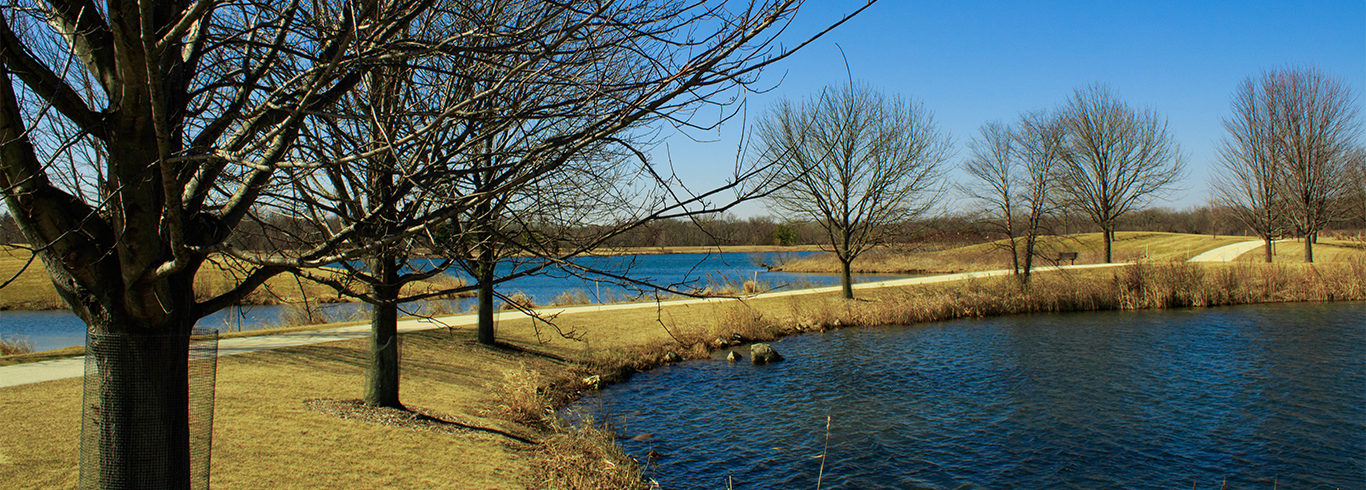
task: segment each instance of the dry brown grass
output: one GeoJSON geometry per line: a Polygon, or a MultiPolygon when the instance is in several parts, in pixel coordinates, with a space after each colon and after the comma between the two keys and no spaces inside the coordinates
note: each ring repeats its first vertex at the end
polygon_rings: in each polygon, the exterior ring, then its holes
{"type": "Polygon", "coordinates": [[[651,488],[642,477],[639,465],[623,452],[616,442],[614,432],[590,418],[549,436],[536,450],[537,460],[531,488],[553,490],[645,490],[651,488]]]}
{"type": "MultiPolygon", "coordinates": [[[[220,358],[218,371],[212,481],[215,488],[525,488],[532,470],[531,447],[492,431],[470,430],[455,436],[339,419],[307,409],[303,402],[317,398],[358,398],[365,355],[362,341],[345,341],[220,358]]],[[[538,440],[539,436],[532,429],[484,414],[484,408],[498,403],[497,394],[484,387],[502,379],[503,372],[523,366],[542,371],[559,372],[554,361],[534,355],[483,348],[473,344],[472,332],[433,331],[404,336],[404,402],[451,415],[461,423],[538,440]]],[[[74,488],[79,428],[80,382],[79,378],[0,389],[0,488],[74,488]]]]}
{"type": "Polygon", "coordinates": [[[14,337],[7,337],[0,335],[0,356],[13,356],[31,354],[34,350],[34,346],[32,342],[24,338],[14,337]]]}
{"type": "MultiPolygon", "coordinates": [[[[851,265],[855,273],[944,273],[1004,269],[1010,267],[1009,252],[1003,248],[1004,240],[931,252],[917,252],[903,250],[897,247],[875,250],[864,254],[851,265]]],[[[1182,261],[1208,250],[1222,246],[1251,240],[1247,237],[1198,235],[1151,232],[1118,232],[1113,243],[1113,257],[1116,262],[1125,262],[1147,258],[1154,261],[1182,261]]],[[[1041,237],[1036,265],[1050,265],[1060,252],[1078,252],[1077,264],[1099,263],[1103,261],[1103,243],[1099,232],[1073,235],[1041,237]]],[[[784,265],[779,270],[798,272],[839,272],[839,263],[829,254],[819,254],[808,258],[795,260],[784,265]]]]}
{"type": "Polygon", "coordinates": [[[537,305],[532,297],[520,291],[517,291],[512,294],[506,296],[505,300],[499,307],[500,310],[507,310],[520,309],[527,310],[536,308],[537,305]]]}
{"type": "MultiPolygon", "coordinates": [[[[1353,239],[1336,239],[1322,238],[1313,246],[1315,262],[1320,263],[1345,261],[1357,256],[1366,255],[1366,242],[1353,239]]],[[[1273,263],[1292,264],[1305,264],[1303,243],[1300,239],[1274,243],[1273,248],[1273,263]]],[[[1240,256],[1236,260],[1240,262],[1264,262],[1265,256],[1265,247],[1259,247],[1240,256]]]]}

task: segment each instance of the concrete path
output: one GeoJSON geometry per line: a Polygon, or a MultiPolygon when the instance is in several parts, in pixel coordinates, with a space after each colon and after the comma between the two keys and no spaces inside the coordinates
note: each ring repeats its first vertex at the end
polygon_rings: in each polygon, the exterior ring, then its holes
{"type": "MultiPolygon", "coordinates": [[[[218,356],[235,355],[258,351],[367,337],[371,328],[367,325],[351,326],[219,340],[218,356]]],[[[7,366],[0,366],[0,388],[83,376],[85,356],[7,366]]],[[[947,282],[1012,274],[1010,270],[995,270],[908,278],[855,284],[854,289],[861,290],[947,282]]],[[[433,319],[415,319],[399,321],[398,332],[410,332],[450,326],[472,326],[478,321],[475,314],[464,314],[433,319]]],[[[658,307],[661,303],[645,302],[619,304],[540,308],[535,311],[542,315],[567,315],[579,313],[636,309],[658,307]]],[[[835,292],[840,290],[839,286],[772,292],[745,297],[749,299],[778,297],[835,292]]],[[[731,298],[700,298],[662,302],[666,306],[735,301],[731,298]]],[[[1112,267],[1126,264],[1081,265],[1035,268],[1035,272],[1112,267]]],[[[527,317],[519,310],[496,313],[496,320],[509,320],[527,317]]]]}
{"type": "MultiPolygon", "coordinates": [[[[1197,255],[1189,259],[1188,262],[1230,262],[1235,260],[1243,254],[1259,248],[1263,246],[1265,242],[1261,240],[1253,240],[1255,241],[1242,242],[1216,248],[1197,255]]],[[[1277,243],[1284,241],[1278,239],[1277,243]]]]}

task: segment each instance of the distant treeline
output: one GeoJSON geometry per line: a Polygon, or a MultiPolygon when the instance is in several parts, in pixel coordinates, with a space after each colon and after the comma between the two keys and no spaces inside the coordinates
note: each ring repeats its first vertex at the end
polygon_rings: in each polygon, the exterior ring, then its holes
{"type": "MultiPolygon", "coordinates": [[[[814,245],[828,243],[822,228],[810,222],[783,222],[767,216],[740,218],[723,216],[705,219],[653,221],[608,240],[609,247],[666,247],[736,245],[814,245]]],[[[1124,215],[1117,223],[1117,231],[1146,231],[1222,235],[1255,235],[1226,210],[1215,206],[1202,206],[1182,210],[1152,208],[1124,215]]],[[[244,223],[235,237],[234,245],[249,250],[263,250],[289,243],[304,243],[309,225],[282,217],[269,220],[244,223]]],[[[901,231],[902,242],[913,242],[920,238],[945,234],[970,235],[981,241],[997,238],[995,228],[966,215],[955,214],[904,225],[901,231]]],[[[1049,228],[1053,234],[1099,232],[1098,227],[1088,218],[1081,216],[1055,216],[1050,221],[1049,228]]],[[[8,213],[0,214],[0,243],[27,243],[15,222],[8,213]]],[[[1330,225],[1329,231],[1357,233],[1366,230],[1366,220],[1357,217],[1330,225]]]]}

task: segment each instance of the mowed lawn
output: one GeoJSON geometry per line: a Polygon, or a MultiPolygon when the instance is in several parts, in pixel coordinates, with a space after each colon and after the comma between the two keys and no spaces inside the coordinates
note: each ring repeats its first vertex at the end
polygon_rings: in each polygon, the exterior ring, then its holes
{"type": "MultiPolygon", "coordinates": [[[[852,263],[853,272],[876,273],[907,273],[911,274],[942,273],[1005,269],[1011,266],[1007,240],[996,241],[938,251],[900,250],[896,247],[873,250],[862,255],[852,263]]],[[[1208,250],[1223,246],[1256,239],[1242,236],[1220,236],[1154,232],[1118,232],[1111,248],[1114,262],[1126,262],[1146,258],[1153,261],[1182,261],[1208,250]]],[[[1041,237],[1038,245],[1039,257],[1035,259],[1035,266],[1054,265],[1061,252],[1077,253],[1076,264],[1091,264],[1104,262],[1102,235],[1098,232],[1072,235],[1050,235],[1041,237]]],[[[832,254],[823,254],[806,259],[795,260],[784,265],[781,270],[796,272],[839,272],[839,264],[832,254]]],[[[1065,266],[1073,261],[1061,261],[1065,266]]]]}
{"type": "MultiPolygon", "coordinates": [[[[1340,262],[1366,253],[1366,241],[1358,240],[1335,239],[1321,238],[1317,243],[1313,244],[1314,259],[1316,263],[1340,262]]],[[[1304,245],[1302,240],[1276,241],[1273,245],[1273,263],[1294,264],[1305,263],[1304,245]]],[[[1265,262],[1265,247],[1261,246],[1240,256],[1236,260],[1240,262],[1265,262]]]]}

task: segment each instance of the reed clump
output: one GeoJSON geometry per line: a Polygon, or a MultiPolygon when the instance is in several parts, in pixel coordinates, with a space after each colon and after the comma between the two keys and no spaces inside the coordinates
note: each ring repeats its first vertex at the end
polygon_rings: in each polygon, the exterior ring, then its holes
{"type": "Polygon", "coordinates": [[[553,490],[644,490],[652,488],[643,477],[640,466],[622,450],[616,442],[616,435],[606,426],[588,416],[576,424],[556,432],[545,439],[535,450],[539,454],[534,472],[535,478],[531,488],[553,490]]]}
{"type": "Polygon", "coordinates": [[[580,375],[584,366],[575,366],[560,377],[553,379],[529,368],[524,363],[518,368],[504,371],[504,380],[499,386],[490,386],[493,392],[501,394],[501,399],[493,411],[500,418],[539,430],[542,438],[532,451],[537,453],[531,488],[552,490],[641,489],[649,488],[642,477],[639,465],[624,452],[616,442],[616,436],[607,424],[601,423],[586,415],[574,422],[566,421],[554,410],[567,402],[567,398],[581,389],[590,388],[580,375]]]}
{"type": "Polygon", "coordinates": [[[950,287],[926,288],[912,292],[882,296],[870,301],[806,301],[793,303],[793,313],[783,328],[795,330],[823,329],[832,326],[904,324],[962,318],[1027,313],[1198,307],[1277,302],[1366,300],[1366,258],[1358,258],[1331,264],[1261,264],[1235,263],[1209,266],[1182,262],[1137,262],[1103,274],[1062,271],[1037,275],[1026,287],[1012,277],[968,280],[950,287]]]}
{"type": "Polygon", "coordinates": [[[0,356],[7,356],[33,353],[35,348],[33,342],[23,337],[11,336],[0,336],[0,356]]]}
{"type": "Polygon", "coordinates": [[[281,313],[278,320],[279,327],[284,328],[311,325],[318,325],[331,323],[337,320],[325,311],[322,304],[315,302],[307,303],[292,303],[285,307],[281,313]]]}
{"type": "Polygon", "coordinates": [[[506,296],[504,301],[499,308],[501,310],[509,310],[516,309],[529,310],[538,307],[532,297],[520,291],[517,291],[510,295],[506,296]]]}
{"type": "Polygon", "coordinates": [[[550,304],[552,306],[562,306],[585,305],[594,303],[593,298],[583,290],[579,289],[565,290],[555,297],[550,304]]]}

